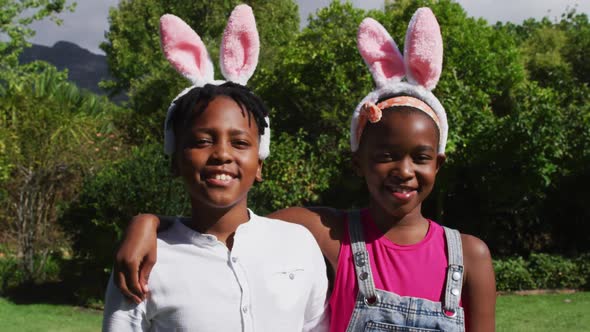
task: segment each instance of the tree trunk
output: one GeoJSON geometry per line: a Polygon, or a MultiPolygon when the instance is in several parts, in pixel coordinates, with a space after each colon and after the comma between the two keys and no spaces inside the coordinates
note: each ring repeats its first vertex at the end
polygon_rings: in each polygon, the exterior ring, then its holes
{"type": "Polygon", "coordinates": [[[52,246],[56,244],[54,240],[47,230],[55,223],[55,204],[57,200],[58,192],[57,188],[62,185],[58,182],[64,179],[61,175],[67,170],[57,168],[52,171],[39,170],[35,171],[21,167],[19,171],[22,180],[18,186],[18,197],[13,204],[16,211],[16,218],[13,229],[18,245],[17,253],[24,276],[24,281],[29,282],[33,281],[42,275],[52,246]]]}

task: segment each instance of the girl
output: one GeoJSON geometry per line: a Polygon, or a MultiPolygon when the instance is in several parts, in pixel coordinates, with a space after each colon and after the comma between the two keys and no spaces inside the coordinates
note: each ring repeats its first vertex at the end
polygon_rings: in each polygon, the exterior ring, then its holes
{"type": "MultiPolygon", "coordinates": [[[[376,89],[361,101],[354,112],[351,123],[351,146],[354,169],[366,182],[370,196],[369,208],[348,212],[325,208],[290,208],[272,213],[271,217],[303,225],[312,232],[331,268],[336,275],[330,300],[331,310],[331,331],[494,331],[495,281],[489,250],[481,240],[441,226],[421,215],[421,205],[432,190],[437,172],[444,162],[448,127],[444,108],[432,92],[439,80],[442,67],[442,39],[438,23],[429,8],[421,8],[414,15],[408,27],[403,56],[385,29],[373,19],[367,18],[361,23],[358,34],[358,47],[376,82],[376,89]]],[[[155,257],[154,239],[159,221],[154,215],[140,215],[132,222],[117,259],[126,275],[119,273],[121,289],[128,294],[144,295],[142,287],[155,257]]]]}
{"type": "Polygon", "coordinates": [[[222,41],[221,67],[228,82],[213,81],[213,68],[204,45],[188,25],[173,15],[164,15],[161,20],[162,45],[167,58],[177,70],[193,81],[194,85],[180,94],[170,106],[166,122],[165,149],[172,158],[174,172],[184,179],[192,207],[192,217],[176,219],[167,230],[159,234],[157,242],[160,258],[153,270],[149,284],[150,296],[139,304],[129,304],[110,280],[105,303],[103,331],[296,331],[325,330],[324,312],[327,287],[324,261],[317,243],[305,228],[258,216],[247,208],[247,195],[254,182],[260,180],[263,161],[269,153],[268,111],[260,99],[244,86],[256,67],[259,41],[251,8],[239,5],[232,13],[222,41]]]}

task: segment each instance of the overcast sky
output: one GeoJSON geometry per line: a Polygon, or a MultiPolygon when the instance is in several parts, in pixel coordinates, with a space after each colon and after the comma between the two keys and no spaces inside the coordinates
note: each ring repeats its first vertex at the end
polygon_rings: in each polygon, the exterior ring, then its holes
{"type": "MultiPolygon", "coordinates": [[[[58,26],[49,20],[34,23],[33,27],[36,31],[36,35],[30,42],[50,46],[60,40],[71,41],[92,52],[102,54],[98,46],[104,39],[104,33],[108,28],[108,15],[109,7],[116,6],[119,0],[77,0],[78,4],[75,12],[62,15],[64,25],[58,26]]],[[[577,12],[590,14],[590,0],[457,0],[465,9],[469,15],[484,18],[490,22],[505,21],[520,23],[525,19],[530,17],[539,18],[547,16],[552,19],[557,18],[568,8],[576,8],[577,12]]],[[[297,0],[302,22],[306,22],[308,15],[314,13],[318,8],[323,7],[330,3],[330,0],[297,0]]],[[[359,8],[370,9],[383,7],[384,0],[353,0],[353,4],[359,8]]]]}

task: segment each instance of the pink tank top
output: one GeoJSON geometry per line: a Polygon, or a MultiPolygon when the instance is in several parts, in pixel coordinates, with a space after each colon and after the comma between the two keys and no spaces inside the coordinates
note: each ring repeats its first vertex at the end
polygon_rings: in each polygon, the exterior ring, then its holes
{"type": "MultiPolygon", "coordinates": [[[[395,293],[399,295],[417,297],[439,302],[443,299],[447,265],[446,243],[443,228],[435,222],[429,220],[430,225],[425,238],[418,243],[411,245],[397,245],[380,234],[368,210],[363,208],[361,215],[366,245],[369,255],[370,264],[376,288],[395,293]]],[[[330,298],[331,314],[330,332],[346,330],[353,311],[358,291],[348,228],[348,222],[346,222],[344,238],[341,245],[333,291],[330,298]]]]}

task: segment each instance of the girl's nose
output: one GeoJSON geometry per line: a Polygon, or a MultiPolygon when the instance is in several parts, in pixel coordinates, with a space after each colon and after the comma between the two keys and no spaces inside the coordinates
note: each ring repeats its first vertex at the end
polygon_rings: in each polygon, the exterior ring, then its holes
{"type": "Polygon", "coordinates": [[[406,181],[414,177],[414,173],[413,164],[411,158],[403,158],[397,162],[392,170],[391,175],[395,176],[399,178],[403,181],[406,181]]]}

